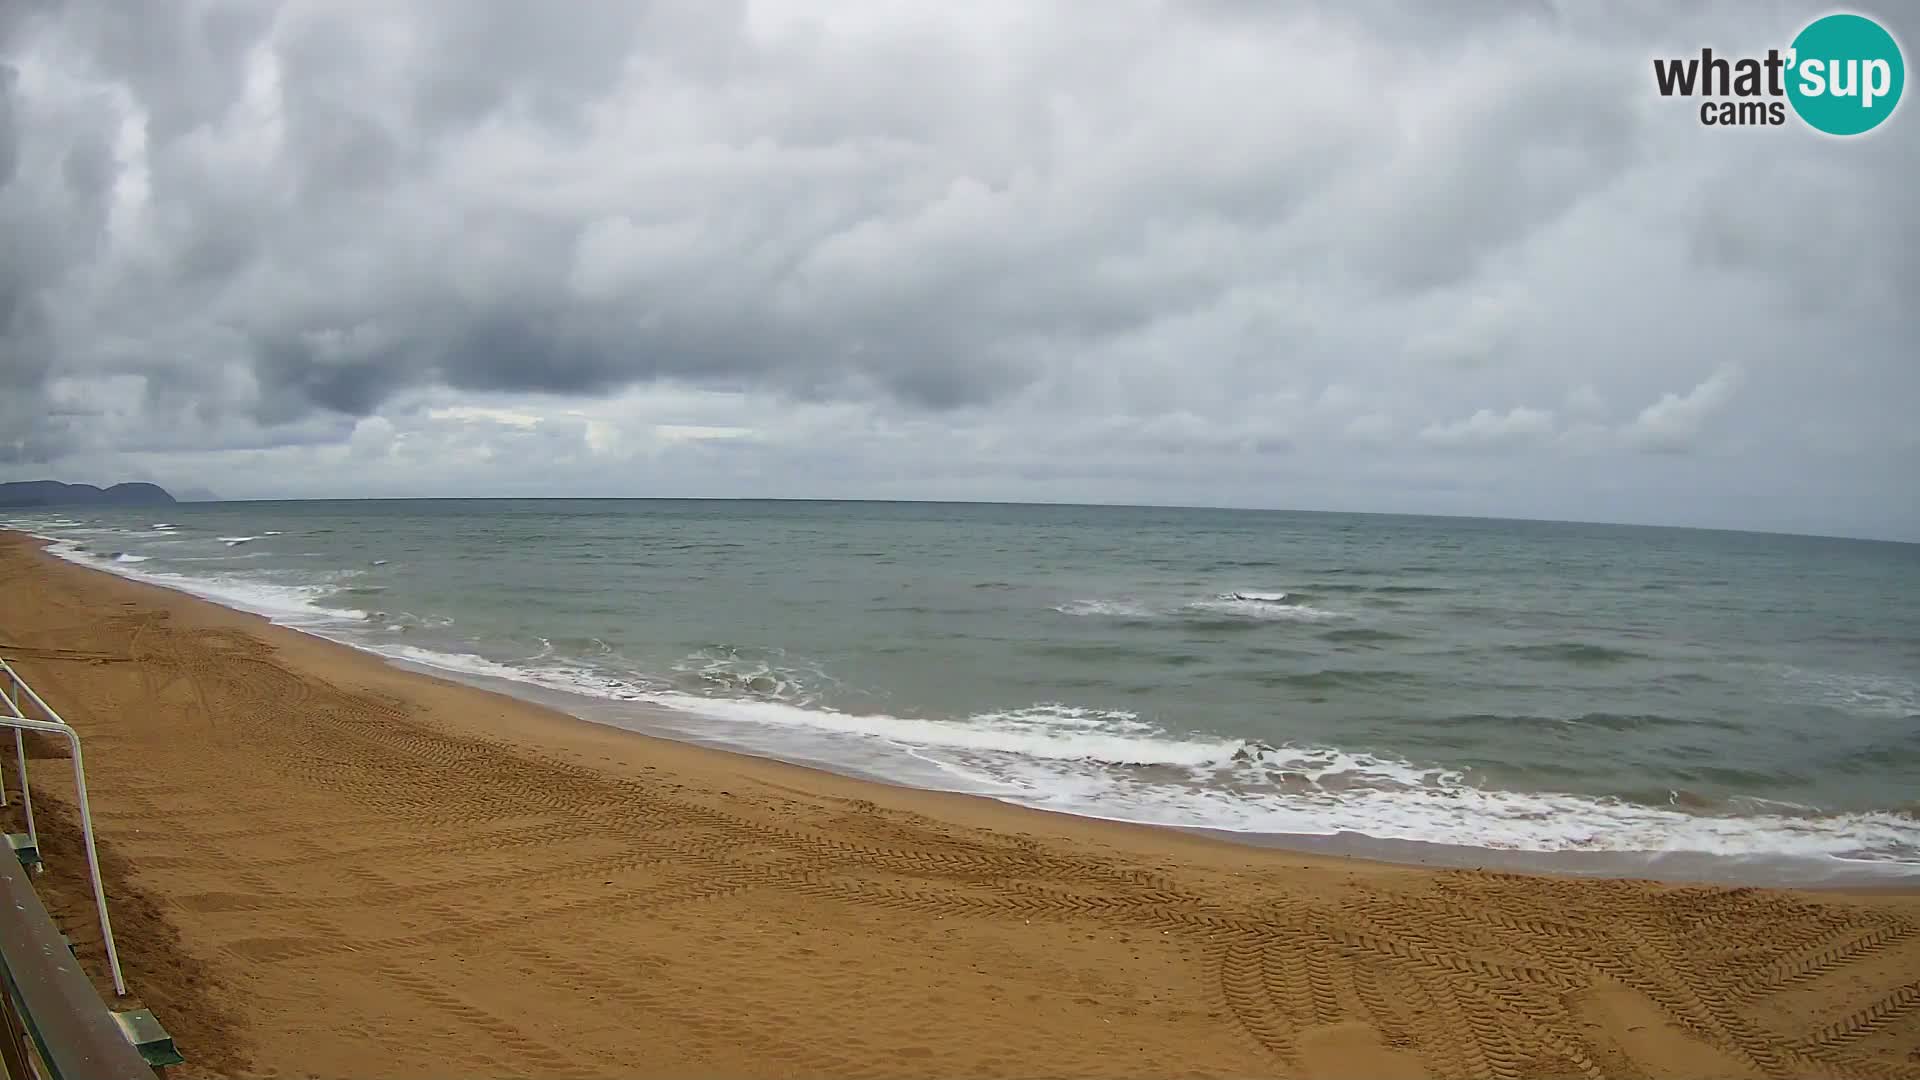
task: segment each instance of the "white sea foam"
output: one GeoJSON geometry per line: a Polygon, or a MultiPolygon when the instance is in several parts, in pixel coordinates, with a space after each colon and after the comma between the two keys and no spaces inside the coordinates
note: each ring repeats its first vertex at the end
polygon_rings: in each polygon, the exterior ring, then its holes
{"type": "Polygon", "coordinates": [[[113,561],[125,564],[137,563],[149,561],[149,557],[125,552],[120,552],[113,556],[113,561]]]}
{"type": "Polygon", "coordinates": [[[783,650],[742,650],[727,646],[713,646],[697,650],[670,666],[680,677],[679,684],[684,688],[690,685],[708,695],[727,695],[738,694],[805,705],[815,703],[822,689],[838,684],[838,680],[816,664],[791,660],[783,650]]]}
{"type": "Polygon", "coordinates": [[[1817,815],[1766,812],[1716,817],[1589,796],[1482,789],[1457,773],[1386,757],[1322,747],[1252,747],[1238,740],[1171,736],[1131,714],[1044,705],[947,721],[877,714],[859,715],[761,700],[729,700],[666,692],[643,697],[737,729],[704,735],[776,752],[781,742],[768,734],[785,730],[812,736],[813,749],[859,763],[863,771],[885,773],[888,752],[933,764],[961,789],[1025,805],[1115,820],[1249,833],[1340,834],[1534,852],[1579,851],[1815,856],[1901,861],[1920,874],[1920,821],[1892,813],[1817,815]]]}
{"type": "Polygon", "coordinates": [[[1080,767],[1065,769],[1034,762],[1010,762],[993,778],[1016,788],[1001,798],[1027,805],[1116,820],[1262,834],[1336,835],[1341,833],[1495,849],[1542,852],[1695,853],[1723,856],[1827,857],[1901,862],[1920,875],[1920,822],[1894,813],[1867,813],[1818,816],[1775,814],[1712,816],[1571,794],[1489,790],[1458,783],[1372,784],[1370,771],[1338,773],[1351,782],[1331,787],[1316,785],[1263,791],[1244,786],[1144,782],[1103,769],[1080,767]]]}
{"type": "Polygon", "coordinates": [[[130,578],[173,589],[293,625],[310,626],[319,622],[365,619],[365,611],[328,608],[317,601],[333,590],[328,584],[279,584],[233,575],[198,576],[135,569],[131,564],[148,561],[140,556],[101,557],[67,540],[57,539],[46,550],[69,561],[111,571],[130,578]]]}
{"type": "Polygon", "coordinates": [[[261,538],[260,536],[233,536],[229,537],[219,537],[218,539],[230,547],[236,546],[248,543],[261,538]]]}
{"type": "Polygon", "coordinates": [[[1128,600],[1108,599],[1086,599],[1071,601],[1055,606],[1054,610],[1066,615],[1120,618],[1151,618],[1162,613],[1144,604],[1128,600]]]}
{"type": "Polygon", "coordinates": [[[1259,620],[1301,621],[1314,622],[1347,617],[1342,613],[1318,608],[1304,604],[1284,603],[1251,594],[1226,594],[1205,600],[1195,601],[1186,605],[1187,610],[1259,620]]]}
{"type": "Polygon", "coordinates": [[[391,658],[448,671],[514,681],[535,682],[535,672],[499,663],[474,654],[452,653],[404,645],[377,646],[376,651],[391,658]]]}
{"type": "Polygon", "coordinates": [[[1198,614],[1256,620],[1295,621],[1313,622],[1347,617],[1345,613],[1323,609],[1295,601],[1286,592],[1237,591],[1211,595],[1203,598],[1156,605],[1132,598],[1082,598],[1056,605],[1053,610],[1072,616],[1129,619],[1190,618],[1198,614]]]}
{"type": "Polygon", "coordinates": [[[1912,679],[1872,674],[1809,671],[1781,664],[1773,669],[1795,698],[1811,704],[1825,705],[1859,715],[1898,718],[1920,715],[1920,683],[1912,679]]]}
{"type": "Polygon", "coordinates": [[[344,620],[363,620],[368,616],[364,610],[327,607],[317,601],[333,590],[326,585],[278,585],[237,577],[190,578],[182,575],[158,574],[152,576],[159,583],[225,604],[270,617],[277,621],[303,625],[344,620]]]}
{"type": "Polygon", "coordinates": [[[457,653],[405,645],[375,644],[361,646],[391,659],[452,673],[527,684],[578,695],[622,701],[636,700],[657,687],[638,679],[622,679],[585,666],[559,663],[530,667],[499,662],[471,653],[457,653]]]}
{"type": "MultiPolygon", "coordinates": [[[[1236,740],[1181,739],[1121,728],[1105,732],[1079,722],[1088,714],[1070,715],[1066,726],[1055,722],[1053,708],[1045,706],[1015,712],[987,713],[952,721],[874,714],[851,714],[830,709],[798,707],[779,701],[715,698],[677,693],[649,695],[658,702],[716,718],[766,727],[788,727],[878,739],[903,749],[983,751],[1034,759],[1105,762],[1118,764],[1192,766],[1226,762],[1242,744],[1236,740]]],[[[1130,721],[1131,714],[1117,714],[1130,721]]]]}

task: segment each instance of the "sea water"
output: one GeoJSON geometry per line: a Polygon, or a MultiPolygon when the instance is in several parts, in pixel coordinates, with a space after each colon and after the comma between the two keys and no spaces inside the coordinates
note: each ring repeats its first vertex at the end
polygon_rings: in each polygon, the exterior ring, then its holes
{"type": "Polygon", "coordinates": [[[1601,852],[1793,860],[1920,876],[1920,545],[1746,533],[1495,520],[1186,509],[955,504],[686,501],[435,500],[181,505],[162,509],[10,512],[4,522],[48,538],[64,557],[215,600],[408,663],[538,697],[590,718],[865,775],[1090,816],[1248,834],[1344,835],[1526,853],[1601,852]]]}

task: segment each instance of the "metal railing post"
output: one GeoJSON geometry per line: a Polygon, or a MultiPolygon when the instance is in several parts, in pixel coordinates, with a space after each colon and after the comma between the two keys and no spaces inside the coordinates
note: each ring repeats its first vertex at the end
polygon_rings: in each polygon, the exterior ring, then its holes
{"type": "Polygon", "coordinates": [[[77,735],[70,735],[79,812],[83,827],[83,837],[90,876],[94,885],[95,902],[104,943],[117,995],[124,997],[127,993],[118,957],[100,873],[83,766],[81,748],[77,735]]]}
{"type": "MultiPolygon", "coordinates": [[[[80,813],[84,844],[97,912],[116,993],[123,997],[127,993],[114,942],[99,864],[85,781],[83,758],[79,736],[11,667],[4,658],[0,658],[0,669],[10,676],[21,693],[35,704],[47,719],[39,720],[26,717],[16,701],[10,703],[14,716],[0,718],[0,725],[14,727],[17,746],[23,746],[22,729],[63,735],[68,742],[74,767],[78,809],[80,813]]],[[[31,802],[26,790],[25,760],[23,748],[20,759],[23,794],[32,839],[31,802]]]]}
{"type": "MultiPolygon", "coordinates": [[[[17,692],[14,687],[17,677],[9,668],[6,673],[7,677],[7,682],[4,690],[0,690],[0,696],[4,697],[9,714],[18,715],[17,692]]],[[[0,767],[0,809],[9,805],[4,782],[4,769],[0,767]]]]}
{"type": "MultiPolygon", "coordinates": [[[[23,734],[17,727],[14,731],[14,740],[21,790],[21,798],[29,842],[38,851],[37,832],[30,791],[23,734]]],[[[13,709],[17,716],[23,716],[16,705],[13,709]]]]}

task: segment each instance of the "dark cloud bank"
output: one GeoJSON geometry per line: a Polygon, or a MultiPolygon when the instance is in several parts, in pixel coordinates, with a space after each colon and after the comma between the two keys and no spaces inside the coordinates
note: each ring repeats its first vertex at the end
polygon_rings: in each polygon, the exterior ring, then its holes
{"type": "Polygon", "coordinates": [[[1920,538],[1920,436],[1911,414],[1920,397],[1920,140],[1910,104],[1871,137],[1833,141],[1797,127],[1713,131],[1653,92],[1649,59],[1710,46],[1763,52],[1825,9],[1741,5],[1116,3],[1102,5],[837,3],[133,3],[10,0],[0,14],[0,476],[205,483],[230,495],[692,494],[1152,501],[1616,519],[1920,538]]]}

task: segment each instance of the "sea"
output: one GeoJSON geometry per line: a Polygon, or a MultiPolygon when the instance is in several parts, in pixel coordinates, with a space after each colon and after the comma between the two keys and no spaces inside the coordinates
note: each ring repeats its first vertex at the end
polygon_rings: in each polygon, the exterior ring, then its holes
{"type": "Polygon", "coordinates": [[[861,502],[585,500],[385,500],[232,503],[0,512],[0,523],[47,538],[61,557],[233,606],[431,672],[534,698],[596,721],[868,777],[1091,817],[1192,829],[1245,839],[1470,864],[1669,869],[1697,877],[1920,882],[1920,545],[1800,536],[1530,521],[1172,508],[861,502]]]}

